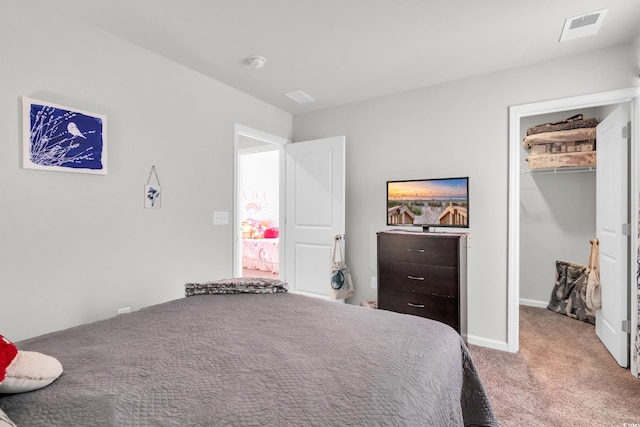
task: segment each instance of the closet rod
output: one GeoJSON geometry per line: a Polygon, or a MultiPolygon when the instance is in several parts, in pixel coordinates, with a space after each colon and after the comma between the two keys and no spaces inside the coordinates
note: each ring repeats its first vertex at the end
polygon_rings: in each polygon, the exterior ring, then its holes
{"type": "Polygon", "coordinates": [[[562,168],[557,168],[536,170],[526,171],[521,171],[521,175],[538,175],[545,174],[566,173],[570,173],[587,172],[596,171],[595,165],[590,167],[584,167],[562,168]]]}

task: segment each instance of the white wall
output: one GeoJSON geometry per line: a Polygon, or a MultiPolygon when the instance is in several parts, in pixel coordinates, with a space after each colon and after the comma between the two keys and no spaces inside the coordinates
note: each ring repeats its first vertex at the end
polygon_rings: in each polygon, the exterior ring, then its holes
{"type": "Polygon", "coordinates": [[[0,333],[13,341],[89,321],[113,316],[120,307],[136,308],[182,296],[184,283],[232,276],[232,220],[228,226],[212,226],[213,210],[233,211],[233,159],[234,123],[238,123],[286,138],[291,138],[292,115],[126,42],[78,22],[70,23],[57,14],[54,2],[30,1],[28,6],[23,2],[4,2],[0,20],[0,168],[0,304],[0,333]],[[106,115],[108,128],[108,176],[20,169],[21,149],[21,96],[33,98],[106,115]],[[156,166],[163,192],[161,210],[143,209],[143,188],[152,165],[156,166]]]}
{"type": "Polygon", "coordinates": [[[239,158],[239,167],[242,171],[241,182],[239,183],[241,204],[244,208],[241,214],[243,220],[249,219],[272,222],[274,227],[278,227],[279,215],[279,160],[280,152],[275,150],[242,154],[239,158]]]}
{"type": "Polygon", "coordinates": [[[376,291],[370,288],[370,277],[376,275],[376,255],[375,232],[385,228],[385,181],[389,179],[459,176],[470,176],[470,246],[468,254],[469,341],[506,349],[507,329],[507,282],[508,110],[509,106],[639,85],[637,45],[629,44],[592,53],[417,90],[313,113],[296,116],[294,122],[294,141],[346,134],[347,148],[347,259],[355,281],[356,293],[350,302],[376,298],[376,291]]]}

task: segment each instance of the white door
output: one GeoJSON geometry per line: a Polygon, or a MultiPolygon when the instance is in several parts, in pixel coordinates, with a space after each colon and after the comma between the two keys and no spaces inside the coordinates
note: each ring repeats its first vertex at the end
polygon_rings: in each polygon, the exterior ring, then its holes
{"type": "Polygon", "coordinates": [[[285,244],[286,272],[285,279],[288,283],[290,291],[328,299],[329,293],[331,254],[334,237],[345,233],[345,136],[294,143],[286,145],[286,207],[285,244]]]}
{"type": "Polygon", "coordinates": [[[600,274],[602,294],[602,308],[596,312],[596,334],[619,364],[625,368],[629,365],[629,336],[623,329],[622,322],[628,320],[628,302],[629,282],[628,271],[629,237],[623,230],[629,222],[628,193],[628,125],[630,118],[629,105],[625,102],[598,125],[596,141],[597,146],[596,221],[596,233],[599,240],[601,269],[600,274]]]}

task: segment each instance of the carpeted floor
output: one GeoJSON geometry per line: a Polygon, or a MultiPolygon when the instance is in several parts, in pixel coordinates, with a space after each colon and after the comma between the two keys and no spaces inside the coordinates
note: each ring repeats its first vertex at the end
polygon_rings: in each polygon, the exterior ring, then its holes
{"type": "Polygon", "coordinates": [[[469,345],[473,359],[479,370],[497,416],[502,426],[621,426],[640,425],[640,380],[634,379],[629,370],[620,367],[595,335],[594,325],[572,319],[543,308],[520,306],[520,352],[515,354],[469,345]]]}

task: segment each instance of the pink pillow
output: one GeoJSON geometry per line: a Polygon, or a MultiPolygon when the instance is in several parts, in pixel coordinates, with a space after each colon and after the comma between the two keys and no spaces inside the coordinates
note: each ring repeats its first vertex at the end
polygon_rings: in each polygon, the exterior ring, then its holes
{"type": "Polygon", "coordinates": [[[278,238],[279,236],[279,231],[278,227],[270,227],[265,230],[264,235],[265,238],[278,238]]]}

